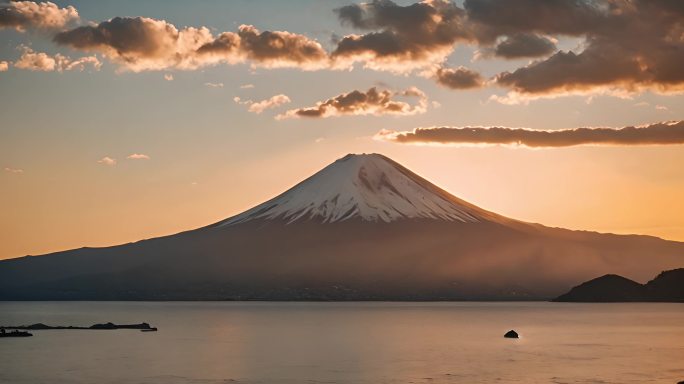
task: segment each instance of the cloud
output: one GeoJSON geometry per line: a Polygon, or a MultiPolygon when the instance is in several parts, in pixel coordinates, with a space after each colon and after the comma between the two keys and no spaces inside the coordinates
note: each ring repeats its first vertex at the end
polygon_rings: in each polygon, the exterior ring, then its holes
{"type": "Polygon", "coordinates": [[[88,56],[75,59],[59,54],[51,56],[46,53],[33,51],[30,47],[24,46],[20,46],[23,52],[19,59],[14,62],[14,67],[27,70],[48,72],[57,71],[59,72],[77,70],[82,71],[88,66],[95,70],[99,70],[102,64],[96,56],[88,56]]]}
{"type": "Polygon", "coordinates": [[[32,70],[33,71],[54,71],[57,67],[57,59],[45,53],[37,53],[27,47],[23,47],[24,52],[21,56],[14,64],[16,68],[32,70]]]}
{"type": "Polygon", "coordinates": [[[493,51],[493,55],[508,59],[513,59],[545,56],[557,51],[554,41],[544,36],[530,33],[518,33],[508,37],[497,45],[493,51]]]}
{"type": "Polygon", "coordinates": [[[6,172],[14,174],[20,174],[24,173],[24,171],[23,169],[19,169],[15,168],[5,167],[4,170],[6,172]]]}
{"type": "Polygon", "coordinates": [[[644,126],[631,126],[620,128],[581,128],[558,130],[536,130],[524,128],[492,127],[441,127],[419,128],[412,131],[405,131],[401,132],[384,130],[377,134],[376,138],[380,140],[409,144],[428,143],[457,145],[461,144],[470,145],[484,144],[489,145],[508,145],[532,147],[564,147],[582,145],[623,145],[627,146],[642,145],[649,145],[684,144],[684,121],[677,121],[656,123],[644,126]]]}
{"type": "Polygon", "coordinates": [[[500,36],[534,32],[580,36],[589,30],[593,30],[599,27],[606,21],[605,14],[612,8],[618,5],[618,1],[590,0],[551,0],[547,1],[527,0],[465,0],[464,5],[469,21],[474,24],[479,41],[493,41],[500,36]]]}
{"type": "Polygon", "coordinates": [[[223,88],[224,86],[224,84],[219,82],[219,83],[206,82],[204,85],[211,88],[223,88]]]}
{"type": "Polygon", "coordinates": [[[214,39],[211,33],[207,27],[198,28],[188,27],[179,30],[173,25],[163,20],[159,20],[143,17],[116,17],[110,20],[94,25],[83,26],[56,34],[53,39],[58,44],[81,50],[100,53],[116,63],[122,68],[136,72],[146,70],[161,70],[174,68],[181,69],[195,69],[208,63],[199,59],[195,53],[198,48],[214,39]]]}
{"type": "Polygon", "coordinates": [[[270,68],[294,67],[306,70],[328,67],[328,55],[319,43],[305,36],[284,31],[260,31],[250,25],[241,25],[237,32],[224,32],[215,37],[207,27],[187,27],[180,29],[164,20],[160,20],[144,17],[116,17],[95,25],[83,26],[56,34],[54,38],[55,43],[77,49],[101,53],[119,65],[121,69],[137,72],[141,71],[170,69],[191,70],[222,63],[227,64],[235,64],[249,61],[254,66],[270,68]]]}
{"type": "Polygon", "coordinates": [[[484,80],[480,74],[465,67],[449,68],[440,67],[435,72],[434,76],[438,84],[442,85],[451,89],[469,89],[481,87],[483,84],[484,80]]]}
{"type": "Polygon", "coordinates": [[[257,102],[250,100],[243,100],[239,97],[235,97],[234,100],[237,103],[241,105],[248,105],[248,111],[254,113],[259,114],[267,109],[271,109],[291,102],[290,98],[283,94],[279,94],[263,100],[257,102]]]}
{"type": "Polygon", "coordinates": [[[465,4],[471,18],[493,25],[497,23],[499,29],[525,33],[532,32],[575,36],[585,38],[582,47],[575,51],[560,51],[546,59],[534,62],[515,70],[499,74],[495,79],[498,84],[521,94],[544,96],[610,91],[635,93],[647,90],[663,93],[684,92],[684,75],[680,63],[684,62],[684,12],[678,2],[637,0],[633,1],[552,1],[540,3],[528,0],[515,2],[517,6],[510,6],[509,2],[489,0],[468,0],[465,4]]]}
{"type": "Polygon", "coordinates": [[[144,154],[132,153],[134,154],[129,155],[126,157],[127,159],[136,160],[149,160],[150,158],[150,156],[144,154]]]}
{"type": "MultiPolygon", "coordinates": [[[[462,84],[495,84],[509,90],[510,94],[497,100],[505,103],[526,102],[533,99],[579,94],[600,94],[623,95],[646,91],[662,93],[684,93],[684,72],[680,68],[684,58],[684,11],[680,1],[666,0],[464,0],[462,7],[452,0],[426,0],[401,6],[390,0],[372,0],[363,3],[344,6],[334,10],[341,24],[353,28],[355,33],[335,38],[331,52],[326,51],[320,43],[307,36],[286,31],[261,31],[251,25],[240,25],[236,31],[214,33],[207,27],[177,27],[167,21],[144,17],[117,17],[95,24],[80,26],[54,35],[55,43],[78,50],[98,53],[116,64],[119,71],[192,70],[222,64],[226,65],[245,64],[262,68],[294,68],[302,70],[347,69],[360,62],[366,68],[403,73],[420,70],[433,72],[444,65],[447,58],[459,44],[474,45],[482,58],[544,58],[497,74],[491,82],[484,82],[469,72],[444,69],[441,76],[431,76],[443,85],[455,89],[470,88],[462,84]],[[569,37],[583,40],[576,49],[557,52],[556,37],[569,37]]],[[[53,4],[16,1],[0,6],[0,26],[21,29],[31,27],[61,29],[79,16],[73,7],[60,8],[53,4]]]]}
{"type": "Polygon", "coordinates": [[[117,163],[116,159],[106,156],[99,160],[97,162],[104,165],[111,166],[115,166],[117,163]]]}
{"type": "Polygon", "coordinates": [[[251,25],[241,25],[237,33],[240,40],[240,52],[255,64],[269,68],[296,67],[302,69],[319,69],[328,67],[328,54],[319,43],[305,36],[284,31],[267,31],[261,32],[251,25]]]}
{"type": "Polygon", "coordinates": [[[238,87],[241,89],[253,89],[254,87],[254,85],[252,84],[245,84],[238,87]]]}
{"type": "Polygon", "coordinates": [[[424,92],[414,87],[409,88],[403,91],[395,92],[388,90],[379,90],[375,86],[366,92],[355,90],[318,103],[313,107],[293,109],[277,116],[276,119],[281,119],[305,117],[310,118],[323,118],[348,115],[373,115],[377,116],[386,115],[404,116],[425,113],[427,109],[428,99],[424,92]],[[396,98],[406,98],[417,99],[417,103],[411,104],[396,98]]]}
{"type": "Polygon", "coordinates": [[[406,6],[400,6],[389,0],[374,0],[368,3],[356,4],[341,7],[336,10],[338,17],[342,23],[368,32],[364,34],[354,34],[345,36],[340,39],[332,55],[336,61],[349,62],[361,61],[369,68],[381,70],[391,70],[402,72],[442,62],[453,50],[456,41],[473,39],[466,25],[465,12],[451,1],[445,0],[428,0],[406,6]]]}
{"type": "Polygon", "coordinates": [[[0,61],[0,72],[4,72],[8,70],[9,68],[9,63],[6,61],[0,61]]]}
{"type": "Polygon", "coordinates": [[[533,57],[549,57],[496,76],[496,84],[509,89],[519,95],[536,95],[528,99],[600,92],[606,94],[632,93],[650,90],[662,93],[684,92],[684,72],[680,68],[684,58],[684,12],[679,2],[667,0],[575,0],[571,1],[503,0],[466,0],[462,8],[447,0],[427,0],[401,7],[390,0],[375,0],[341,7],[336,12],[341,22],[363,32],[340,37],[332,54],[336,63],[361,62],[368,68],[401,72],[441,65],[458,44],[477,45],[482,56],[510,59],[533,57]],[[584,39],[580,47],[571,51],[556,52],[555,35],[584,39]]]}
{"type": "Polygon", "coordinates": [[[172,81],[174,80],[174,76],[171,74],[164,74],[164,80],[168,81],[172,81]]]}
{"type": "Polygon", "coordinates": [[[60,8],[55,4],[51,2],[44,2],[38,3],[31,1],[10,1],[7,3],[0,3],[0,29],[7,28],[12,28],[18,31],[23,32],[29,29],[54,30],[58,30],[67,26],[71,23],[79,20],[79,15],[76,9],[72,6],[68,6],[64,8],[60,8]]]}
{"type": "Polygon", "coordinates": [[[236,63],[250,61],[253,66],[269,68],[297,68],[305,70],[323,69],[329,66],[328,54],[318,42],[305,36],[285,31],[261,31],[250,25],[240,25],[237,33],[229,32],[223,32],[211,41],[204,44],[197,50],[198,56],[229,63],[236,63]]]}

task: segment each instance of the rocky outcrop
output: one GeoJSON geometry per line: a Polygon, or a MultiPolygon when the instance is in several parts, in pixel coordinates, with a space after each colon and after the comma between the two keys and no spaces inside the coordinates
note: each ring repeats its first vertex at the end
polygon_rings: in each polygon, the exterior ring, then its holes
{"type": "Polygon", "coordinates": [[[513,330],[509,330],[504,336],[504,338],[519,338],[519,336],[517,332],[513,330]]]}

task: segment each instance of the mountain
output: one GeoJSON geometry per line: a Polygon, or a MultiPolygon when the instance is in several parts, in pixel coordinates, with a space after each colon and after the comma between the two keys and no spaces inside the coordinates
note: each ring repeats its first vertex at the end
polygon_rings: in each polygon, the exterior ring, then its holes
{"type": "Polygon", "coordinates": [[[344,157],[277,197],[242,213],[217,224],[216,227],[224,227],[255,220],[282,220],[288,223],[313,219],[325,223],[332,223],[355,219],[370,222],[391,222],[403,219],[430,219],[454,222],[509,222],[511,221],[477,207],[453,196],[388,158],[377,154],[350,155],[344,157]]]}
{"type": "Polygon", "coordinates": [[[646,286],[649,296],[652,301],[661,301],[684,302],[684,268],[674,269],[676,270],[665,271],[661,273],[654,279],[648,282],[646,286]]]}
{"type": "Polygon", "coordinates": [[[661,272],[657,277],[646,284],[641,284],[617,275],[606,275],[586,282],[573,288],[567,293],[558,297],[553,301],[562,302],[684,302],[684,268],[661,272]]]}
{"type": "Polygon", "coordinates": [[[347,155],[277,197],[235,216],[205,227],[173,235],[106,248],[83,248],[39,256],[30,256],[0,261],[0,299],[15,300],[351,300],[528,300],[556,297],[578,283],[598,274],[616,273],[643,281],[659,271],[684,266],[684,244],[646,236],[626,236],[559,229],[515,220],[490,212],[459,199],[382,155],[347,155]]]}
{"type": "Polygon", "coordinates": [[[647,301],[647,295],[645,286],[634,281],[618,275],[608,274],[581,284],[573,288],[567,293],[558,297],[553,301],[562,302],[638,302],[647,301]]]}

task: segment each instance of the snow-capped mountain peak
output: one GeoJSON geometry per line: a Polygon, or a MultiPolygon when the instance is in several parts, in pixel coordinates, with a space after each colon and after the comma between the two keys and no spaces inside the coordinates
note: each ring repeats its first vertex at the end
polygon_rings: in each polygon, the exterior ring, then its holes
{"type": "Polygon", "coordinates": [[[499,216],[479,208],[453,196],[388,158],[378,154],[350,154],[341,158],[282,194],[245,212],[216,224],[217,228],[259,219],[264,220],[283,220],[288,223],[304,220],[315,220],[327,223],[338,222],[353,219],[375,222],[389,222],[407,218],[430,219],[465,222],[498,221],[499,216]]]}

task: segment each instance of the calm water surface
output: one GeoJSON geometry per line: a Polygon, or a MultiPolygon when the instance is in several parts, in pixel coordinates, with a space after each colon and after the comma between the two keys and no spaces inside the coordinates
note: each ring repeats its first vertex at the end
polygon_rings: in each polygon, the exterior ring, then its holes
{"type": "Polygon", "coordinates": [[[157,333],[143,333],[133,330],[101,331],[34,331],[34,338],[0,338],[0,383],[409,383],[676,383],[684,378],[684,304],[572,304],[550,303],[254,303],[204,302],[200,303],[158,302],[0,302],[0,325],[39,323],[55,325],[86,325],[109,321],[120,323],[148,322],[160,329],[157,333]],[[523,336],[520,340],[503,339],[502,334],[514,328],[523,336]]]}

